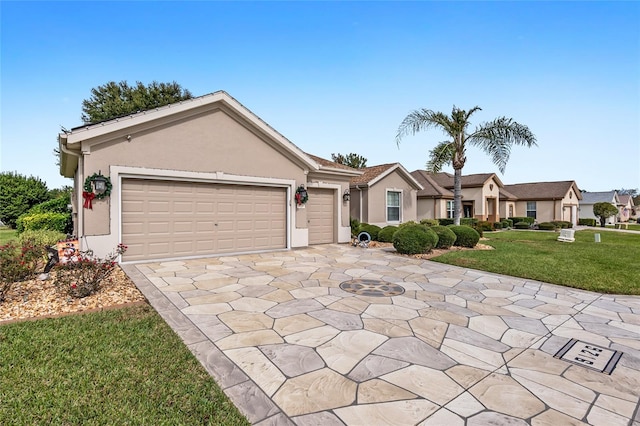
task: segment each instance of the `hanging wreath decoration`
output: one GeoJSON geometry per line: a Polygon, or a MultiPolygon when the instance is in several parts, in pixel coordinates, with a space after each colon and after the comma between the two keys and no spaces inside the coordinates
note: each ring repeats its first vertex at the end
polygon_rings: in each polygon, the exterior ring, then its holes
{"type": "Polygon", "coordinates": [[[109,177],[105,177],[100,173],[94,173],[94,174],[86,178],[84,183],[83,192],[84,203],[83,207],[85,208],[92,209],[92,200],[97,199],[99,200],[110,196],[112,185],[109,177]],[[105,191],[100,193],[94,193],[94,181],[101,181],[105,183],[105,191]]]}
{"type": "Polygon", "coordinates": [[[305,189],[303,185],[300,185],[297,189],[295,194],[295,198],[298,206],[305,204],[308,200],[308,193],[306,189],[305,189]]]}

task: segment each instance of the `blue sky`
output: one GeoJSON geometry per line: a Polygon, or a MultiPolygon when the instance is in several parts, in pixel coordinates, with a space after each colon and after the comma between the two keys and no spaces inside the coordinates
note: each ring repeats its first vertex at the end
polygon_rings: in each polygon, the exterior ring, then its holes
{"type": "Polygon", "coordinates": [[[413,109],[424,108],[450,113],[453,105],[466,109],[477,105],[484,109],[473,116],[474,125],[504,115],[529,126],[538,139],[538,148],[515,147],[503,176],[484,153],[470,148],[463,174],[496,172],[504,183],[575,180],[581,189],[600,191],[640,187],[640,2],[160,2],[0,2],[1,26],[1,133],[0,170],[41,177],[53,189],[71,182],[59,175],[52,152],[61,126],[71,128],[81,124],[81,102],[90,96],[90,90],[109,81],[177,82],[197,96],[224,89],[304,151],[327,158],[333,153],[355,152],[368,158],[368,165],[399,161],[410,171],[425,167],[428,151],[444,137],[437,129],[406,138],[397,148],[394,136],[402,119],[413,109]]]}

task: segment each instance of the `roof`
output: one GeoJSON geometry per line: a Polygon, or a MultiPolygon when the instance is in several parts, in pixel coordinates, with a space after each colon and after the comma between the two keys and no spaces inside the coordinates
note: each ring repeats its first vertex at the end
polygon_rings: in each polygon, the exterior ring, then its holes
{"type": "Polygon", "coordinates": [[[396,171],[417,189],[421,191],[423,187],[420,182],[416,180],[414,176],[410,173],[399,163],[389,163],[368,167],[361,169],[364,173],[362,175],[355,177],[350,180],[350,187],[361,185],[370,187],[387,176],[396,171]]]}
{"type": "Polygon", "coordinates": [[[555,200],[564,198],[573,187],[579,201],[582,197],[575,181],[558,181],[556,182],[540,182],[505,185],[503,189],[520,200],[555,200]]]}
{"type": "Polygon", "coordinates": [[[611,203],[618,199],[616,191],[592,192],[583,191],[581,195],[582,195],[582,200],[581,204],[594,204],[598,202],[604,202],[611,203]]]}
{"type": "Polygon", "coordinates": [[[351,172],[350,174],[359,176],[362,174],[362,170],[361,170],[332,161],[308,153],[304,153],[313,160],[319,165],[321,170],[339,170],[343,172],[351,172]]]}
{"type": "MultiPolygon", "coordinates": [[[[418,197],[439,198],[453,198],[454,175],[445,172],[437,173],[430,173],[424,170],[416,170],[410,174],[423,185],[424,189],[418,192],[418,197]]],[[[482,187],[489,179],[494,179],[500,189],[503,185],[499,178],[493,173],[485,173],[481,174],[463,175],[461,184],[463,188],[482,187]]]]}
{"type": "MultiPolygon", "coordinates": [[[[134,126],[144,125],[151,126],[163,119],[167,119],[180,113],[187,114],[193,110],[193,114],[199,112],[204,108],[211,109],[224,107],[249,123],[257,130],[264,134],[278,149],[283,151],[298,162],[311,170],[318,170],[322,168],[321,164],[311,158],[294,144],[239,102],[224,91],[218,91],[213,93],[170,104],[160,107],[97,123],[87,124],[59,134],[58,137],[61,154],[60,163],[60,174],[66,177],[73,177],[78,164],[78,159],[81,154],[81,146],[82,142],[91,140],[96,141],[108,140],[110,134],[122,133],[126,134],[126,130],[134,126]]],[[[339,172],[342,168],[325,166],[325,171],[339,172]]]]}
{"type": "Polygon", "coordinates": [[[618,195],[620,203],[623,205],[628,205],[634,206],[634,202],[632,197],[628,194],[624,194],[620,195],[621,194],[618,195]]]}
{"type": "Polygon", "coordinates": [[[515,201],[519,198],[504,188],[500,188],[499,191],[500,200],[515,201]]]}

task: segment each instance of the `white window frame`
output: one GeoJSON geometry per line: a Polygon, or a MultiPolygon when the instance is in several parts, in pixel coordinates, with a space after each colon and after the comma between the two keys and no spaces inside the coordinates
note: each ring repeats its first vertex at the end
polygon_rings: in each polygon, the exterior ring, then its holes
{"type": "Polygon", "coordinates": [[[401,189],[387,188],[385,194],[385,204],[386,208],[385,211],[386,223],[402,223],[402,204],[403,192],[401,189]],[[389,193],[398,193],[398,205],[396,206],[389,205],[389,193]],[[389,208],[398,208],[398,220],[389,220],[389,208]]]}
{"type": "Polygon", "coordinates": [[[453,200],[449,200],[447,201],[446,202],[446,210],[447,214],[446,215],[448,219],[452,219],[454,218],[455,208],[455,203],[453,200]]]}
{"type": "Polygon", "coordinates": [[[537,205],[536,201],[527,201],[526,204],[526,215],[527,217],[531,217],[535,219],[537,219],[537,205]],[[530,207],[533,206],[533,208],[530,207]]]}

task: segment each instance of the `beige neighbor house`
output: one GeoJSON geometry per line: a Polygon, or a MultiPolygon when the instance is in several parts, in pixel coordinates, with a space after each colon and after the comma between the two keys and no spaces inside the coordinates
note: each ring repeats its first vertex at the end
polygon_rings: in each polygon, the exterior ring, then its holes
{"type": "Polygon", "coordinates": [[[554,182],[541,182],[506,185],[501,189],[500,213],[503,218],[515,217],[534,217],[536,223],[555,221],[566,221],[576,225],[578,217],[578,209],[582,196],[575,181],[558,181],[554,182]]]}
{"type": "Polygon", "coordinates": [[[350,206],[351,217],[356,218],[362,223],[368,223],[382,227],[416,220],[417,202],[417,192],[423,188],[400,163],[390,163],[369,167],[362,169],[363,174],[352,178],[350,182],[350,206]]]}
{"type": "MultiPolygon", "coordinates": [[[[593,211],[594,204],[600,202],[605,202],[611,204],[620,210],[622,205],[617,191],[613,190],[612,191],[596,192],[588,192],[586,191],[582,192],[582,201],[580,202],[579,217],[582,218],[590,218],[595,219],[599,225],[599,220],[595,215],[593,211]]],[[[606,219],[605,224],[615,224],[618,220],[618,218],[615,214],[606,219]]]]}
{"type": "Polygon", "coordinates": [[[619,194],[619,203],[620,201],[619,210],[619,218],[620,222],[627,222],[631,219],[636,219],[637,215],[636,208],[633,199],[630,195],[626,194],[619,194]]]}
{"type": "MultiPolygon", "coordinates": [[[[417,194],[417,220],[428,219],[454,218],[454,175],[447,173],[429,173],[423,170],[416,170],[410,174],[424,187],[417,194]]],[[[492,173],[474,174],[462,176],[462,217],[475,218],[485,221],[497,222],[500,218],[498,210],[499,204],[499,192],[503,185],[499,178],[492,173]]]]}
{"type": "Polygon", "coordinates": [[[231,253],[243,253],[285,249],[323,243],[350,241],[349,205],[342,197],[349,190],[349,180],[362,172],[308,155],[225,92],[220,91],[196,98],[105,122],[78,127],[59,135],[61,155],[60,174],[74,179],[73,209],[75,232],[80,238],[82,249],[92,249],[97,255],[104,256],[121,242],[129,246],[122,261],[185,258],[231,253]],[[96,173],[107,175],[112,186],[108,197],[92,200],[92,208],[83,208],[83,185],[96,173]],[[295,195],[302,185],[308,192],[308,203],[299,205],[295,195]]]}

